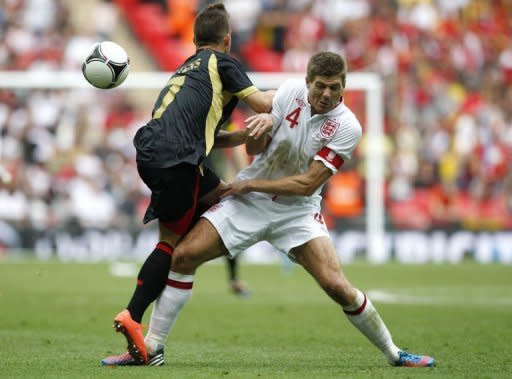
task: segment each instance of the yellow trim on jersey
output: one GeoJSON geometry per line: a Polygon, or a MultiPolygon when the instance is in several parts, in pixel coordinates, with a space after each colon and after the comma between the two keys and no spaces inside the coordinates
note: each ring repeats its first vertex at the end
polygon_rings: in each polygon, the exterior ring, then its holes
{"type": "Polygon", "coordinates": [[[153,119],[159,119],[165,111],[169,105],[173,102],[177,93],[179,92],[183,85],[186,77],[184,76],[177,76],[171,78],[168,83],[169,87],[168,91],[163,98],[161,103],[158,109],[154,112],[153,119]]]}
{"type": "Polygon", "coordinates": [[[254,86],[250,86],[234,94],[237,97],[242,100],[253,93],[257,92],[259,90],[254,86]]]}
{"type": "Polygon", "coordinates": [[[211,54],[208,65],[209,74],[213,92],[212,97],[212,102],[207,116],[205,133],[206,147],[206,155],[208,155],[212,148],[214,143],[215,130],[222,116],[224,98],[223,100],[222,83],[218,71],[216,54],[211,54]]]}
{"type": "Polygon", "coordinates": [[[227,105],[232,98],[233,96],[230,92],[226,91],[224,91],[222,92],[223,102],[223,108],[227,105]]]}

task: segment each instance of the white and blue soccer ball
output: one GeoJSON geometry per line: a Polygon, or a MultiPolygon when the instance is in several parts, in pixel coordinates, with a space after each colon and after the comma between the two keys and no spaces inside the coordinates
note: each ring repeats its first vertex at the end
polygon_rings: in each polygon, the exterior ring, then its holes
{"type": "Polygon", "coordinates": [[[102,89],[110,89],[118,86],[125,80],[128,75],[130,67],[129,58],[124,48],[117,44],[111,41],[103,41],[93,45],[92,50],[85,59],[82,65],[82,72],[86,80],[95,87],[102,89]]]}

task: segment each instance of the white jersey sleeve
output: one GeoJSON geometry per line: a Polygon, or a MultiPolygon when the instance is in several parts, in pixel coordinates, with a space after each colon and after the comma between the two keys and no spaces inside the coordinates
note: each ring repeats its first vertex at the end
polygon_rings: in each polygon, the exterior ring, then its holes
{"type": "Polygon", "coordinates": [[[345,161],[351,159],[354,150],[360,141],[362,136],[362,128],[356,117],[349,108],[345,107],[344,111],[339,120],[340,124],[331,140],[315,155],[314,159],[320,161],[334,173],[338,171],[345,161]]]}

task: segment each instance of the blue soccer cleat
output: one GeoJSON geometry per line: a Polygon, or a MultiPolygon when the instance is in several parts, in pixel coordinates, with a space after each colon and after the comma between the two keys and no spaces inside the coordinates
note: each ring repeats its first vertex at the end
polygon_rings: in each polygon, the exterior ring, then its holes
{"type": "Polygon", "coordinates": [[[162,366],[164,363],[164,350],[162,346],[153,354],[148,354],[148,360],[145,364],[137,361],[131,356],[129,352],[118,355],[111,356],[104,358],[100,363],[104,366],[138,366],[142,365],[157,366],[162,366]]]}
{"type": "Polygon", "coordinates": [[[409,367],[415,368],[426,367],[432,367],[435,363],[434,358],[424,355],[418,355],[410,354],[404,351],[399,351],[399,360],[390,363],[394,366],[409,367]]]}
{"type": "Polygon", "coordinates": [[[101,364],[104,366],[128,366],[137,365],[137,364],[134,359],[130,354],[129,352],[125,352],[125,353],[118,355],[110,356],[103,359],[102,358],[101,364]]]}

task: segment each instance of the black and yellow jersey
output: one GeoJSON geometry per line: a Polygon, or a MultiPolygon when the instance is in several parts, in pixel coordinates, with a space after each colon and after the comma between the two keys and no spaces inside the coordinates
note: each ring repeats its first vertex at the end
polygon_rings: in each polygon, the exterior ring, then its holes
{"type": "Polygon", "coordinates": [[[227,54],[208,49],[200,49],[179,67],[160,93],[152,111],[152,119],[137,131],[133,141],[137,151],[137,161],[139,165],[160,168],[171,167],[181,163],[199,165],[212,149],[215,136],[222,124],[228,120],[238,101],[257,91],[239,62],[227,54]]]}

